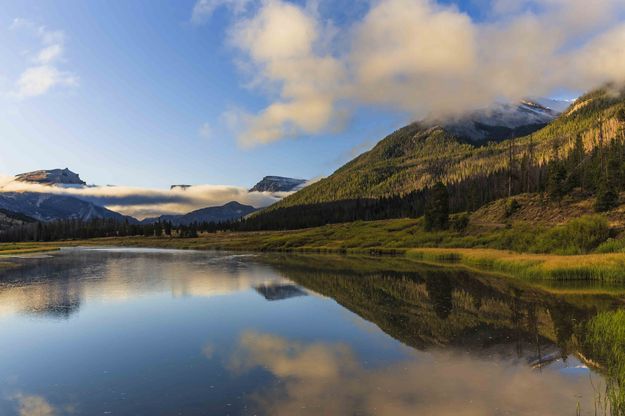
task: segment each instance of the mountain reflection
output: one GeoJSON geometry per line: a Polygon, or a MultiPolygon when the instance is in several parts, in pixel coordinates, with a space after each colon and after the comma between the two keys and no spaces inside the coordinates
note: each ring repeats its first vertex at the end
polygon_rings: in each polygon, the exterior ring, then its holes
{"type": "Polygon", "coordinates": [[[306,296],[306,292],[297,286],[290,284],[274,284],[268,285],[265,284],[255,287],[255,290],[264,297],[267,301],[274,301],[287,299],[295,297],[306,296]]]}
{"type": "Polygon", "coordinates": [[[115,250],[69,250],[49,256],[39,258],[19,259],[20,267],[0,271],[0,316],[18,313],[23,313],[56,319],[68,319],[79,310],[85,299],[105,298],[110,301],[121,301],[146,294],[169,292],[174,297],[204,297],[221,296],[260,287],[267,288],[266,297],[286,296],[288,289],[293,297],[300,290],[268,267],[256,264],[251,268],[245,256],[231,255],[209,255],[205,253],[129,250],[115,250]]]}
{"type": "MultiPolygon", "coordinates": [[[[336,386],[324,393],[343,391],[344,401],[363,393],[362,414],[499,414],[501,409],[510,414],[529,414],[530,408],[550,409],[539,414],[573,414],[570,403],[584,403],[597,414],[625,415],[625,313],[618,308],[623,304],[621,297],[586,294],[582,289],[571,295],[558,295],[519,281],[474,273],[466,270],[412,263],[397,259],[352,258],[325,256],[322,261],[290,255],[268,257],[264,259],[291,280],[310,290],[329,297],[375,325],[394,338],[418,350],[427,351],[435,364],[420,363],[404,363],[381,374],[365,371],[336,382],[336,386]],[[578,383],[552,370],[559,365],[578,371],[589,365],[606,376],[607,385],[578,383]],[[368,400],[376,391],[351,389],[349,381],[352,377],[375,380],[377,388],[387,390],[396,401],[368,400]],[[412,379],[408,387],[391,383],[393,371],[399,373],[404,369],[412,379]],[[539,384],[533,369],[545,370],[539,384]],[[507,371],[515,362],[518,366],[511,372],[507,371]],[[531,386],[544,386],[537,392],[531,386]],[[534,406],[527,405],[529,396],[534,406]]],[[[275,349],[276,357],[289,350],[285,360],[262,354],[263,348],[290,343],[261,334],[246,334],[241,337],[241,347],[247,358],[232,368],[243,368],[255,365],[268,368],[278,377],[284,377],[277,369],[294,365],[293,352],[306,349],[291,343],[289,348],[275,349]]],[[[313,395],[309,397],[301,386],[312,382],[299,373],[296,378],[286,377],[286,395],[294,401],[283,406],[314,405],[313,395]]],[[[320,399],[321,413],[341,411],[327,406],[342,406],[341,402],[327,403],[320,399]]],[[[260,402],[264,407],[271,406],[269,414],[281,414],[273,403],[277,398],[260,402]]],[[[351,360],[340,359],[341,364],[351,360]]]]}
{"type": "MultiPolygon", "coordinates": [[[[93,366],[98,362],[90,355],[107,342],[90,345],[79,323],[91,319],[95,331],[110,324],[107,317],[118,302],[134,307],[129,314],[110,315],[121,324],[110,327],[122,331],[130,324],[126,337],[143,334],[130,340],[118,336],[120,355],[111,356],[107,367],[126,355],[134,358],[115,367],[118,373],[135,364],[161,374],[153,379],[134,378],[136,373],[128,371],[126,391],[146,382],[146,389],[163,387],[160,382],[178,376],[180,404],[193,403],[189,414],[211,414],[203,405],[232,405],[231,396],[242,398],[232,414],[325,414],[403,415],[426,414],[482,415],[497,414],[575,414],[579,405],[580,414],[625,414],[625,318],[620,297],[580,292],[567,295],[546,291],[535,285],[454,268],[428,265],[398,258],[285,255],[247,256],[189,252],[72,250],[55,254],[48,258],[22,260],[22,267],[0,272],[0,317],[31,325],[30,315],[69,321],[61,326],[74,329],[73,336],[91,346],[80,351],[87,355],[81,365],[93,366]],[[381,330],[370,331],[382,345],[394,349],[388,357],[375,345],[362,345],[360,331],[353,328],[363,320],[349,314],[350,324],[343,321],[345,308],[381,330]],[[151,360],[156,356],[171,359],[171,365],[155,366],[151,360]],[[205,402],[200,401],[212,387],[224,389],[205,402]],[[82,307],[85,311],[80,320],[71,318],[82,307]],[[165,320],[152,320],[162,309],[165,320]],[[196,350],[199,362],[188,361],[196,350]],[[186,297],[204,298],[186,302],[186,297]],[[23,321],[14,315],[28,315],[23,321]],[[133,321],[136,312],[142,319],[133,321]],[[214,297],[228,297],[226,302],[214,297]],[[163,334],[177,334],[171,339],[163,334]]],[[[30,391],[22,406],[46,407],[27,384],[9,391],[30,391]]],[[[74,397],[47,397],[52,406],[70,402],[74,397]]],[[[18,355],[20,339],[15,335],[13,347],[18,355]]],[[[50,336],[64,337],[62,333],[51,331],[50,336]]],[[[64,359],[75,359],[76,351],[64,359]]],[[[19,363],[27,368],[28,359],[19,363]]]]}

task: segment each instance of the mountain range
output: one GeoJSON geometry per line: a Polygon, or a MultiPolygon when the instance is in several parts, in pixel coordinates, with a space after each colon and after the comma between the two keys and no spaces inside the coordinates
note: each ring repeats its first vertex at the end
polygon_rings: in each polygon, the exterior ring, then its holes
{"type": "Polygon", "coordinates": [[[94,204],[74,197],[44,193],[26,192],[2,192],[0,195],[0,208],[16,213],[25,215],[39,221],[48,221],[73,219],[78,220],[87,221],[98,218],[111,219],[122,221],[128,220],[136,223],[136,219],[118,213],[94,204]]]}
{"type": "MultiPolygon", "coordinates": [[[[253,214],[251,218],[261,218],[283,208],[307,207],[340,201],[373,200],[400,197],[429,188],[439,181],[463,189],[463,197],[470,197],[467,186],[477,186],[483,200],[504,194],[504,178],[509,172],[511,166],[532,165],[539,169],[555,157],[564,157],[573,150],[576,136],[580,138],[588,151],[598,146],[598,135],[607,141],[616,137],[621,130],[621,123],[615,119],[615,114],[625,106],[624,96],[602,89],[582,96],[565,109],[564,103],[555,101],[545,102],[525,100],[517,104],[498,104],[488,109],[468,113],[463,116],[438,120],[430,119],[410,124],[388,135],[369,151],[362,154],[338,169],[330,176],[309,185],[306,180],[267,175],[248,192],[294,192],[290,195],[258,213],[256,208],[233,201],[222,206],[205,208],[182,215],[167,215],[145,219],[143,223],[163,221],[186,225],[195,222],[228,221],[253,214]]],[[[74,197],[48,194],[5,192],[0,194],[0,208],[25,215],[36,220],[111,218],[137,221],[97,205],[74,197]]],[[[80,176],[67,169],[55,169],[48,171],[37,171],[18,175],[15,180],[47,185],[68,186],[87,186],[80,176]]],[[[188,189],[189,185],[175,185],[172,189],[188,189]]],[[[296,209],[293,215],[300,216],[303,211],[296,209]]],[[[516,178],[519,189],[522,181],[516,178]]]]}
{"type": "Polygon", "coordinates": [[[158,222],[169,222],[176,226],[181,225],[188,225],[193,223],[212,222],[223,222],[240,219],[258,210],[252,206],[240,204],[234,200],[221,206],[211,207],[196,210],[183,215],[164,215],[157,217],[144,219],[141,223],[150,224],[158,222]]]}
{"type": "Polygon", "coordinates": [[[0,230],[5,229],[12,227],[35,222],[36,220],[23,214],[18,213],[4,209],[0,209],[0,230]]]}
{"type": "MultiPolygon", "coordinates": [[[[50,192],[42,191],[40,187],[37,191],[11,191],[12,187],[7,187],[7,191],[2,191],[0,186],[0,208],[17,215],[22,214],[33,221],[49,221],[73,219],[87,221],[98,218],[111,219],[133,223],[140,223],[135,218],[118,213],[99,205],[97,200],[86,196],[61,194],[51,188],[84,188],[88,187],[78,174],[66,168],[62,169],[40,170],[18,174],[13,179],[13,184],[20,183],[50,186],[50,192]]],[[[238,219],[256,211],[253,206],[240,204],[234,200],[223,205],[204,208],[180,215],[163,215],[159,217],[144,219],[141,223],[147,224],[159,221],[167,221],[177,225],[187,225],[192,223],[213,222],[223,222],[238,219]]],[[[250,192],[291,192],[302,187],[306,184],[306,180],[275,176],[267,176],[254,186],[250,192]]],[[[0,219],[0,228],[20,224],[13,218],[3,215],[0,219]]],[[[193,187],[191,185],[172,185],[170,191],[185,191],[193,187]]]]}

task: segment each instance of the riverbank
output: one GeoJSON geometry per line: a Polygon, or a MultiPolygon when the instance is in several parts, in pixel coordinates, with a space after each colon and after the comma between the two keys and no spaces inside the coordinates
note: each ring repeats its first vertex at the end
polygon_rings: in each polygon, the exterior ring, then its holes
{"type": "Polygon", "coordinates": [[[421,219],[404,219],[346,223],[293,231],[237,232],[206,233],[196,238],[156,237],[121,237],[66,241],[49,243],[20,243],[0,244],[0,257],[21,255],[74,246],[110,246],[208,250],[358,254],[403,256],[417,260],[442,264],[456,264],[480,270],[505,274],[527,280],[625,282],[625,252],[604,252],[621,247],[621,240],[609,239],[609,227],[599,217],[583,217],[565,224],[553,227],[530,227],[526,224],[517,224],[507,228],[492,228],[474,224],[463,230],[454,229],[432,232],[424,231],[421,219]],[[567,255],[561,254],[591,250],[589,254],[567,255]],[[552,250],[552,253],[531,253],[532,250],[552,250]]]}

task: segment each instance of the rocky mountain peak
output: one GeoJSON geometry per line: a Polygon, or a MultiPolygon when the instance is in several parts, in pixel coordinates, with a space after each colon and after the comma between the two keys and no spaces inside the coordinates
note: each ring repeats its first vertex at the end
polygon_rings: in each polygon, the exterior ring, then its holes
{"type": "Polygon", "coordinates": [[[434,123],[442,125],[448,132],[459,138],[475,143],[484,143],[490,141],[499,141],[530,134],[546,126],[559,116],[560,111],[541,103],[537,100],[524,99],[517,103],[498,103],[488,108],[473,111],[463,115],[442,121],[437,119],[434,123]]]}
{"type": "Polygon", "coordinates": [[[301,189],[308,180],[276,176],[265,176],[262,180],[249,190],[249,192],[292,192],[301,189]]]}
{"type": "Polygon", "coordinates": [[[73,172],[67,168],[63,169],[39,170],[16,175],[16,181],[35,183],[47,185],[78,185],[82,186],[87,184],[80,177],[78,174],[73,172]]]}

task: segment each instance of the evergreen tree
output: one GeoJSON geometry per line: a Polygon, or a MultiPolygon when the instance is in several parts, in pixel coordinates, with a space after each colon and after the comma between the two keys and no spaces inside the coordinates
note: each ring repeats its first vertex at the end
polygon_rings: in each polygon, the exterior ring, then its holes
{"type": "Polygon", "coordinates": [[[579,134],[576,138],[574,146],[567,159],[566,168],[568,174],[566,182],[566,188],[569,190],[579,187],[583,187],[583,182],[582,167],[585,156],[585,150],[582,138],[579,134]]]}
{"type": "Polygon", "coordinates": [[[566,193],[566,183],[567,173],[564,164],[559,160],[555,159],[549,162],[547,172],[547,187],[546,191],[550,198],[557,200],[560,200],[566,193]]]}
{"type": "Polygon", "coordinates": [[[622,175],[622,165],[620,159],[620,153],[618,150],[619,143],[612,143],[607,152],[607,160],[605,163],[605,167],[602,172],[597,190],[595,205],[596,212],[605,212],[617,206],[618,202],[619,192],[622,175]]]}
{"type": "Polygon", "coordinates": [[[428,195],[426,202],[424,216],[426,230],[439,230],[446,229],[449,224],[449,197],[447,187],[441,182],[437,182],[431,190],[428,195]]]}
{"type": "Polygon", "coordinates": [[[608,178],[604,177],[600,182],[598,189],[594,207],[597,212],[604,212],[609,210],[617,206],[618,202],[618,194],[612,186],[608,178]]]}

